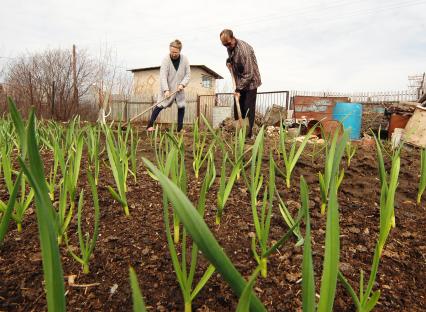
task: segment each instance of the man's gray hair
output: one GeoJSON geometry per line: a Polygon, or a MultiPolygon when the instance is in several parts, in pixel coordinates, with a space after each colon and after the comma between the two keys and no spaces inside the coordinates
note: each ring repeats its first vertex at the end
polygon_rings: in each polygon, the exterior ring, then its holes
{"type": "Polygon", "coordinates": [[[221,38],[224,34],[225,35],[230,38],[234,38],[233,31],[229,29],[225,29],[221,31],[220,36],[221,38]]]}

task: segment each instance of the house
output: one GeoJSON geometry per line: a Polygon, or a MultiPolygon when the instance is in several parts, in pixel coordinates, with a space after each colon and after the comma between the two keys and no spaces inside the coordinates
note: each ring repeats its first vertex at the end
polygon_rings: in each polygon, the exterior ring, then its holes
{"type": "MultiPolygon", "coordinates": [[[[216,84],[216,79],[222,79],[224,78],[205,65],[190,65],[191,69],[191,79],[185,91],[188,94],[204,95],[215,94],[216,84]]],[[[129,70],[133,73],[133,87],[134,95],[141,95],[156,96],[159,91],[159,74],[160,66],[150,67],[129,70]]]]}

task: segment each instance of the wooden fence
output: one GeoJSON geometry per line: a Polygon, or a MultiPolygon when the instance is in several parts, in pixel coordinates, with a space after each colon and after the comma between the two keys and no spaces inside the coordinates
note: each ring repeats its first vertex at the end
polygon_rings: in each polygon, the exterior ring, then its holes
{"type": "MultiPolygon", "coordinates": [[[[128,120],[139,114],[155,104],[156,99],[155,96],[141,96],[131,96],[128,100],[116,98],[112,99],[111,104],[111,114],[110,118],[117,121],[120,120],[128,120]]],[[[184,124],[188,124],[193,122],[193,116],[197,116],[197,110],[198,94],[185,94],[186,98],[186,106],[185,111],[184,124]]],[[[172,104],[171,106],[163,110],[157,118],[156,122],[161,123],[170,123],[177,122],[177,104],[172,104]]],[[[146,123],[150,120],[152,110],[137,118],[137,121],[146,123]]]]}
{"type": "MultiPolygon", "coordinates": [[[[209,122],[213,122],[213,110],[215,106],[231,106],[234,100],[233,93],[220,93],[218,94],[208,95],[186,94],[186,107],[185,111],[184,124],[189,124],[202,114],[206,117],[209,122]]],[[[114,120],[128,120],[132,118],[147,109],[155,103],[155,96],[133,96],[128,100],[117,98],[112,98],[111,109],[111,114],[110,118],[114,120]]],[[[276,91],[274,92],[259,92],[257,98],[256,111],[261,114],[264,114],[267,108],[274,104],[287,107],[289,102],[289,91],[276,91]]],[[[156,122],[161,123],[172,123],[177,121],[177,107],[174,103],[170,108],[163,110],[157,118],[156,122]]],[[[136,120],[144,123],[148,122],[151,115],[151,111],[148,112],[136,120]]]]}
{"type": "MultiPolygon", "coordinates": [[[[273,104],[288,108],[294,96],[338,97],[345,97],[349,98],[351,102],[378,104],[393,102],[410,101],[416,101],[418,97],[417,90],[390,91],[386,92],[333,92],[323,91],[319,92],[309,91],[299,91],[295,90],[291,91],[259,92],[257,96],[256,112],[263,115],[269,107],[273,104]]],[[[202,95],[186,93],[186,107],[184,121],[185,124],[190,124],[198,117],[202,114],[212,123],[213,117],[213,113],[214,107],[221,106],[233,106],[233,93],[219,93],[212,95],[202,95]]],[[[121,99],[116,97],[112,99],[111,107],[112,111],[110,118],[114,120],[128,120],[150,107],[155,103],[155,96],[133,96],[127,100],[121,99]]],[[[171,107],[162,111],[157,119],[157,123],[173,123],[177,121],[177,107],[174,103],[171,107]]],[[[147,124],[151,115],[151,111],[149,111],[137,120],[147,124]]]]}

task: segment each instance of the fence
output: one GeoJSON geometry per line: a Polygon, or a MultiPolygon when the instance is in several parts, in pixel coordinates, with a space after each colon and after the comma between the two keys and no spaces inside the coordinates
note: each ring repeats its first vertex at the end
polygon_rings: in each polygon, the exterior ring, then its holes
{"type": "MultiPolygon", "coordinates": [[[[213,122],[213,108],[216,106],[229,107],[233,105],[234,98],[232,93],[221,93],[210,95],[187,94],[186,95],[186,105],[184,121],[185,124],[192,123],[194,119],[198,117],[202,114],[206,117],[209,122],[213,122]]],[[[110,118],[114,120],[128,120],[139,114],[151,106],[155,104],[155,97],[150,95],[148,96],[134,96],[129,100],[120,99],[116,98],[112,99],[111,108],[111,114],[110,118]]],[[[289,91],[278,91],[274,92],[258,92],[257,97],[256,112],[264,114],[267,108],[273,104],[287,107],[289,103],[289,91]]],[[[162,111],[157,119],[157,123],[172,123],[177,121],[177,109],[176,105],[172,105],[171,107],[162,111]]],[[[141,116],[137,120],[145,123],[149,120],[151,113],[150,111],[141,116]]]]}
{"type": "Polygon", "coordinates": [[[38,118],[67,121],[73,118],[77,115],[81,116],[81,120],[90,121],[96,121],[99,109],[95,97],[88,92],[79,96],[77,102],[74,101],[71,93],[56,91],[53,83],[49,93],[44,89],[40,90],[34,88],[34,93],[38,92],[38,94],[33,96],[31,92],[23,87],[0,82],[0,115],[8,112],[7,98],[10,97],[15,103],[19,111],[26,119],[33,107],[38,118]]]}
{"type": "MultiPolygon", "coordinates": [[[[139,96],[133,96],[128,100],[116,98],[113,98],[111,102],[111,114],[110,118],[114,120],[129,120],[146,110],[155,104],[156,97],[151,95],[139,96]]],[[[186,106],[185,111],[184,124],[189,124],[193,122],[194,116],[197,116],[197,112],[198,94],[190,94],[186,93],[186,106]]],[[[163,110],[157,118],[156,122],[161,123],[170,123],[177,122],[177,105],[173,104],[168,108],[163,110]]],[[[140,116],[137,120],[144,123],[148,122],[150,118],[152,110],[151,110],[140,116]]]]}
{"type": "MultiPolygon", "coordinates": [[[[272,106],[273,104],[288,108],[289,102],[289,91],[272,91],[270,92],[258,92],[256,102],[256,111],[259,113],[264,114],[268,107],[272,106]]],[[[234,100],[233,93],[219,93],[210,97],[214,100],[214,106],[231,106],[234,100]]]]}
{"type": "MultiPolygon", "coordinates": [[[[375,103],[379,104],[383,103],[407,101],[416,101],[418,97],[417,90],[405,90],[401,91],[375,92],[335,92],[291,91],[258,92],[257,96],[256,109],[257,113],[264,114],[268,108],[274,104],[287,108],[291,106],[291,100],[295,96],[337,97],[348,97],[351,102],[369,103],[371,104],[375,103]]],[[[219,93],[210,95],[186,94],[186,106],[184,124],[190,124],[196,118],[203,114],[211,123],[213,120],[213,111],[214,107],[232,107],[234,100],[233,93],[219,93]]],[[[113,98],[112,103],[112,114],[111,118],[115,120],[128,120],[150,107],[155,103],[155,96],[134,96],[129,100],[113,98]]],[[[157,120],[158,123],[171,123],[176,122],[177,116],[177,109],[176,105],[172,105],[171,107],[162,111],[157,120]]],[[[150,111],[142,116],[137,120],[146,123],[150,117],[150,111]]]]}
{"type": "Polygon", "coordinates": [[[293,96],[308,96],[331,97],[346,97],[350,98],[351,102],[368,103],[383,103],[390,102],[413,101],[417,101],[418,97],[418,91],[413,89],[413,90],[386,91],[380,92],[331,92],[325,91],[321,92],[305,91],[290,91],[290,97],[293,98],[293,96]]]}

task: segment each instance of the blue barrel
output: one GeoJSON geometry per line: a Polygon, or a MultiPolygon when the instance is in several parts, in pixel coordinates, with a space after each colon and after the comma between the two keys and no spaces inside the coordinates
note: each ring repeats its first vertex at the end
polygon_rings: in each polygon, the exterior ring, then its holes
{"type": "Polygon", "coordinates": [[[342,123],[345,130],[348,129],[350,132],[350,139],[355,140],[360,139],[361,126],[362,116],[362,104],[358,103],[337,102],[333,110],[333,119],[340,121],[342,123]]]}

